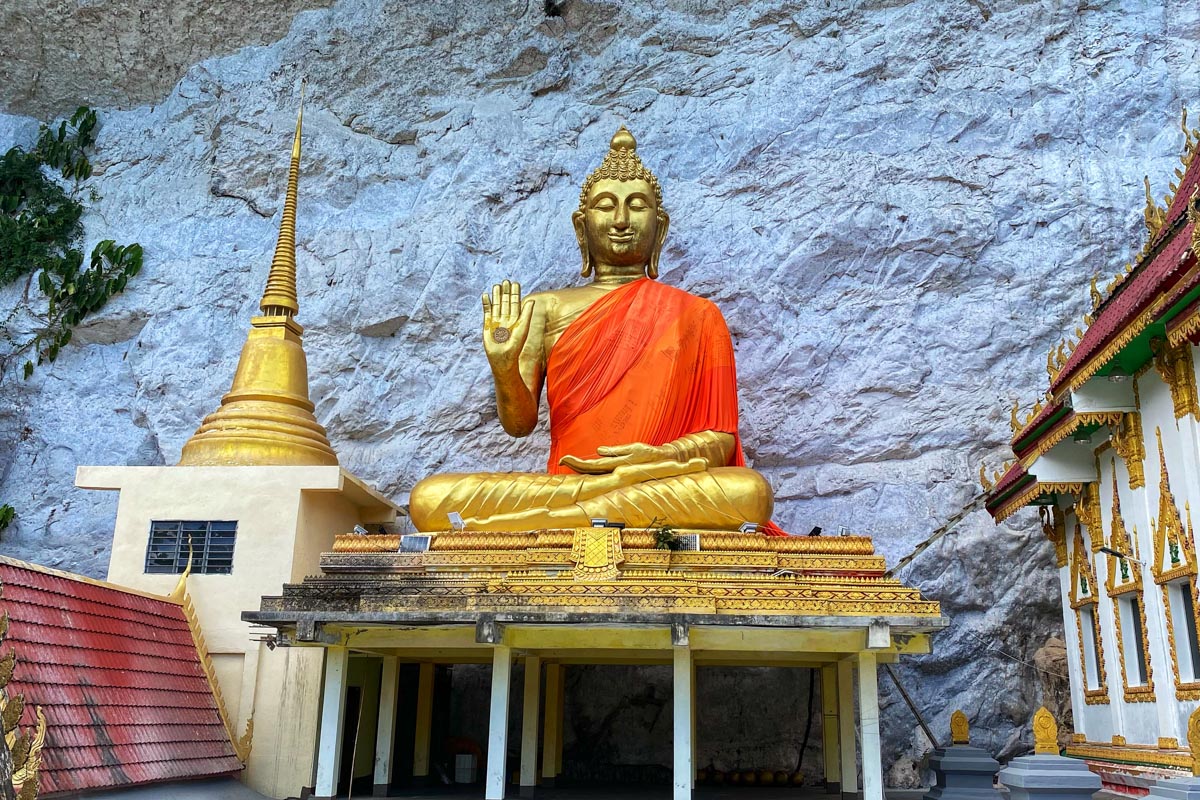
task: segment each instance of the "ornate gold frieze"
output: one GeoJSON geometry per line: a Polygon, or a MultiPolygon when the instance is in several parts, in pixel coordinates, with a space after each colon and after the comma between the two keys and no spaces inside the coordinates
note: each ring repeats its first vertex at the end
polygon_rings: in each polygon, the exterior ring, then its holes
{"type": "Polygon", "coordinates": [[[1145,487],[1144,462],[1146,457],[1141,422],[1140,412],[1126,412],[1121,415],[1121,422],[1111,429],[1111,440],[1113,448],[1123,461],[1127,469],[1129,489],[1145,487]]]}
{"type": "Polygon", "coordinates": [[[1082,759],[1117,763],[1125,765],[1132,764],[1161,768],[1191,770],[1191,755],[1186,752],[1173,752],[1160,750],[1152,746],[1141,746],[1135,745],[1117,746],[1107,743],[1088,742],[1083,744],[1070,744],[1065,751],[1067,756],[1082,759]]]}
{"type": "Polygon", "coordinates": [[[1072,412],[1039,440],[1029,449],[1021,454],[1020,461],[1026,469],[1030,469],[1037,460],[1081,428],[1095,425],[1115,427],[1121,421],[1121,412],[1072,412]]]}
{"type": "Polygon", "coordinates": [[[1176,420],[1189,414],[1200,419],[1200,399],[1197,394],[1197,387],[1190,343],[1184,342],[1174,346],[1164,339],[1157,338],[1151,341],[1151,347],[1154,353],[1154,364],[1161,380],[1168,385],[1171,394],[1176,420]]]}

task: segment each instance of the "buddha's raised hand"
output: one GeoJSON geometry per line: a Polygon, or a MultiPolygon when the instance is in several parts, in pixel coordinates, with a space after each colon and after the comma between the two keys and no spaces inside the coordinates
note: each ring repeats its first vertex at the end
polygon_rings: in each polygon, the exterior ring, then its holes
{"type": "Polygon", "coordinates": [[[520,284],[506,280],[501,284],[494,285],[490,296],[486,293],[482,295],[483,313],[483,341],[485,352],[494,370],[499,371],[509,371],[517,369],[520,354],[529,335],[530,323],[534,308],[534,300],[522,301],[520,284]]]}

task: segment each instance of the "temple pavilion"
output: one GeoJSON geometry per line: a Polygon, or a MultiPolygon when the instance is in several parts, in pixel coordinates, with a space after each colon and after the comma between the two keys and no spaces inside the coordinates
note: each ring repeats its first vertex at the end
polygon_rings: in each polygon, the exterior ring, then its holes
{"type": "Polygon", "coordinates": [[[1162,205],[1154,200],[1146,179],[1145,242],[1135,258],[1103,286],[1094,278],[1090,286],[1091,306],[1076,331],[1047,355],[1048,390],[1027,413],[1012,410],[1012,449],[1017,459],[991,478],[980,468],[989,510],[998,523],[1026,506],[1036,506],[1045,535],[1054,543],[1059,571],[1075,730],[1067,755],[1086,760],[1112,790],[1140,796],[1157,780],[1191,773],[1192,764],[1187,721],[1200,700],[1200,640],[1197,635],[1197,551],[1190,504],[1200,501],[1200,402],[1197,395],[1196,348],[1200,340],[1200,138],[1183,113],[1184,152],[1162,205]]]}

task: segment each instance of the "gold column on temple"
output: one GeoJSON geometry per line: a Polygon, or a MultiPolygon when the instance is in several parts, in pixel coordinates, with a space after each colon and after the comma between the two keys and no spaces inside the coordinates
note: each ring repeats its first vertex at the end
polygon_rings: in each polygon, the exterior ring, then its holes
{"type": "Polygon", "coordinates": [[[254,316],[230,390],[223,398],[218,410],[207,416],[182,451],[180,466],[280,466],[335,465],[339,462],[330,445],[324,428],[317,422],[308,389],[307,363],[302,341],[303,328],[293,318],[299,310],[296,285],[295,232],[302,115],[301,104],[293,143],[286,195],[277,245],[260,306],[262,316],[254,316]]]}

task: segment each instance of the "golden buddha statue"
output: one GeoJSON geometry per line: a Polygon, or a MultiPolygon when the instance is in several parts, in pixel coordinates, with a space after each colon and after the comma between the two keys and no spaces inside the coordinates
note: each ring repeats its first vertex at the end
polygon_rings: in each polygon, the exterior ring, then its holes
{"type": "Polygon", "coordinates": [[[657,178],[641,163],[633,136],[623,126],[613,137],[605,161],[585,181],[572,219],[589,284],[521,296],[521,284],[505,280],[483,296],[483,344],[494,380],[499,419],[508,434],[524,438],[535,429],[543,385],[550,411],[551,450],[546,474],[518,473],[440,474],[421,480],[410,493],[410,514],[418,531],[445,530],[449,512],[459,512],[470,530],[505,531],[589,526],[591,518],[603,518],[633,527],[667,524],[680,528],[738,530],[746,521],[766,526],[765,532],[782,533],[769,522],[774,502],[770,486],[759,473],[745,467],[739,437],[734,353],[727,326],[715,304],[657,281],[659,257],[669,224],[657,178]]]}

